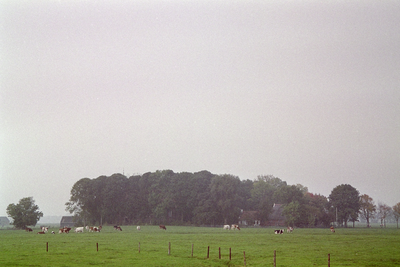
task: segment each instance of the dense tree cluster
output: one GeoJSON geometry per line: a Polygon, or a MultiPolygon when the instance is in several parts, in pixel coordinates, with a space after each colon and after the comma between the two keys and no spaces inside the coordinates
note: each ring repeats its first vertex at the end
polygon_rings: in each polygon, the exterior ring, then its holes
{"type": "Polygon", "coordinates": [[[157,224],[161,223],[178,224],[215,225],[236,223],[242,211],[258,211],[258,218],[262,223],[266,223],[271,212],[274,203],[285,204],[284,213],[289,224],[295,226],[311,226],[328,225],[333,219],[332,209],[326,196],[310,194],[307,188],[301,185],[289,185],[284,181],[271,175],[259,176],[255,181],[249,180],[241,180],[237,177],[232,175],[215,175],[207,171],[192,173],[185,172],[175,173],[170,170],[164,170],[127,177],[121,174],[116,174],[109,176],[101,176],[94,179],[84,178],[76,182],[72,187],[70,200],[66,204],[66,210],[75,215],[82,224],[125,224],[142,223],[157,224]]]}
{"type": "Polygon", "coordinates": [[[76,182],[72,187],[70,200],[66,204],[66,210],[73,214],[78,222],[85,225],[90,224],[172,224],[217,225],[237,223],[243,211],[254,211],[257,217],[253,220],[260,220],[262,225],[266,225],[273,210],[274,203],[283,205],[282,215],[286,218],[286,225],[301,227],[310,227],[327,226],[334,222],[338,225],[342,225],[346,227],[348,222],[355,222],[361,219],[365,219],[368,227],[372,218],[380,219],[383,228],[389,215],[398,221],[400,214],[400,203],[392,208],[384,204],[375,205],[372,198],[365,194],[361,195],[355,188],[348,184],[343,184],[334,188],[328,198],[319,194],[311,194],[306,187],[300,184],[290,185],[278,178],[271,175],[263,175],[254,180],[241,180],[236,176],[227,174],[221,175],[216,175],[207,171],[174,173],[171,169],[127,177],[121,174],[114,174],[110,176],[101,176],[95,179],[83,178],[76,182]]]}

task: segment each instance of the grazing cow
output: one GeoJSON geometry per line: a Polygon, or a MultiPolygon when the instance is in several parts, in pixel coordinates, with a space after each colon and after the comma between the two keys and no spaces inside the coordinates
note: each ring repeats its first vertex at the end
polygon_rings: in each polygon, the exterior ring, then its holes
{"type": "Polygon", "coordinates": [[[102,226],[101,224],[98,228],[99,231],[99,233],[102,228],[102,226]]]}
{"type": "Polygon", "coordinates": [[[235,229],[240,230],[240,227],[238,225],[234,224],[231,226],[231,230],[237,230],[235,229]]]}
{"type": "Polygon", "coordinates": [[[293,232],[293,228],[289,226],[287,228],[287,233],[292,233],[293,232]]]}
{"type": "Polygon", "coordinates": [[[159,225],[159,228],[162,229],[166,230],[166,229],[165,225],[159,225]]]}
{"type": "Polygon", "coordinates": [[[51,234],[55,234],[54,230],[53,232],[52,230],[51,234]]]}
{"type": "Polygon", "coordinates": [[[330,229],[331,232],[334,233],[335,233],[335,230],[333,226],[331,226],[330,229]]]}
{"type": "Polygon", "coordinates": [[[277,234],[283,234],[284,233],[284,229],[277,229],[279,230],[275,230],[274,233],[277,234]]]}
{"type": "Polygon", "coordinates": [[[84,232],[84,227],[78,227],[76,228],[75,229],[76,234],[77,233],[82,232],[84,232]]]}
{"type": "Polygon", "coordinates": [[[26,227],[25,230],[25,231],[30,232],[34,231],[30,228],[26,227]]]}
{"type": "Polygon", "coordinates": [[[65,227],[63,228],[65,233],[70,233],[68,232],[72,229],[68,227],[65,227]]]}
{"type": "Polygon", "coordinates": [[[230,229],[230,225],[225,225],[224,224],[223,229],[229,230],[230,229]]]}
{"type": "Polygon", "coordinates": [[[141,227],[139,226],[137,226],[137,230],[141,230],[141,227]]]}
{"type": "Polygon", "coordinates": [[[43,231],[39,232],[36,234],[45,234],[45,232],[43,231]]]}
{"type": "Polygon", "coordinates": [[[48,227],[41,227],[41,230],[46,233],[47,233],[48,229],[48,227]]]}
{"type": "Polygon", "coordinates": [[[122,231],[122,229],[119,225],[116,229],[118,231],[122,231]]]}

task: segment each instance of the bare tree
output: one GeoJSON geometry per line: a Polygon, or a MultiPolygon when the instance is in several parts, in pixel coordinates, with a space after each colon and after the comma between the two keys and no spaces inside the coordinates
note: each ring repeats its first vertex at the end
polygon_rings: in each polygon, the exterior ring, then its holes
{"type": "Polygon", "coordinates": [[[386,227],[386,218],[390,213],[392,209],[387,205],[382,203],[378,203],[378,215],[381,221],[381,227],[386,227]]]}
{"type": "Polygon", "coordinates": [[[398,227],[398,223],[400,216],[400,202],[398,203],[392,207],[393,211],[393,214],[396,220],[397,224],[397,229],[398,227]]]}
{"type": "Polygon", "coordinates": [[[361,217],[365,219],[367,222],[367,227],[370,227],[370,219],[374,218],[374,216],[376,212],[376,206],[372,198],[366,194],[363,194],[360,198],[360,213],[361,217]]]}

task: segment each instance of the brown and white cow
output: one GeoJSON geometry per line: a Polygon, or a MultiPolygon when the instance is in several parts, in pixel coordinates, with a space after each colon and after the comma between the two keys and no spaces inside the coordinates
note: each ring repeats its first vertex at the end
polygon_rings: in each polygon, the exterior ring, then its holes
{"type": "Polygon", "coordinates": [[[284,229],[277,229],[279,230],[274,230],[274,233],[277,234],[283,234],[284,233],[284,229]]]}
{"type": "Polygon", "coordinates": [[[330,229],[331,232],[334,233],[335,233],[335,230],[333,226],[331,226],[330,229]]]}
{"type": "Polygon", "coordinates": [[[36,234],[45,234],[45,232],[43,231],[39,232],[36,234]]]}
{"type": "Polygon", "coordinates": [[[114,229],[118,231],[122,231],[122,228],[119,226],[115,225],[114,228],[114,229]]]}
{"type": "Polygon", "coordinates": [[[293,228],[289,226],[287,228],[287,233],[292,233],[293,232],[293,228]]]}
{"type": "Polygon", "coordinates": [[[240,230],[240,227],[236,224],[232,224],[231,226],[231,230],[237,230],[235,229],[240,230]]]}
{"type": "Polygon", "coordinates": [[[165,225],[159,225],[159,228],[162,229],[166,230],[166,229],[165,225]]]}

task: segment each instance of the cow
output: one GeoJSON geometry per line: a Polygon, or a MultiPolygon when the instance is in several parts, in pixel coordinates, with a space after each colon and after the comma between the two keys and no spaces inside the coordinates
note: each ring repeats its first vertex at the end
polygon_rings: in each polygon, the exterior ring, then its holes
{"type": "Polygon", "coordinates": [[[65,232],[64,228],[60,228],[59,230],[59,234],[64,233],[65,232]]]}
{"type": "Polygon", "coordinates": [[[31,232],[34,231],[30,228],[26,227],[25,230],[27,232],[31,232]]]}
{"type": "Polygon", "coordinates": [[[330,229],[331,232],[334,233],[335,233],[335,230],[333,226],[331,226],[330,229]]]}
{"type": "Polygon", "coordinates": [[[229,230],[230,229],[230,225],[225,225],[224,224],[223,229],[229,230]]]}
{"type": "Polygon", "coordinates": [[[137,226],[137,229],[138,231],[142,229],[141,228],[140,226],[137,226]]]}
{"type": "Polygon", "coordinates": [[[45,232],[43,231],[39,232],[36,234],[45,234],[45,232]]]}
{"type": "Polygon", "coordinates": [[[64,227],[63,229],[64,231],[62,232],[69,233],[69,231],[72,229],[68,227],[64,227]]]}
{"type": "Polygon", "coordinates": [[[162,229],[166,230],[166,229],[165,225],[159,225],[159,228],[162,229]]]}
{"type": "Polygon", "coordinates": [[[293,232],[293,228],[289,226],[287,228],[287,233],[292,233],[293,232]]]}
{"type": "Polygon", "coordinates": [[[122,231],[122,229],[119,225],[116,229],[118,231],[122,231]]]}
{"type": "Polygon", "coordinates": [[[54,230],[53,232],[52,230],[51,234],[55,234],[54,230]]]}
{"type": "Polygon", "coordinates": [[[237,230],[235,229],[240,230],[240,227],[238,225],[234,224],[231,226],[231,230],[237,230]]]}
{"type": "Polygon", "coordinates": [[[49,227],[43,227],[45,226],[41,227],[41,230],[46,233],[47,233],[49,227]]]}
{"type": "Polygon", "coordinates": [[[82,232],[84,232],[84,227],[78,227],[76,228],[75,229],[76,234],[77,233],[82,232]]]}
{"type": "Polygon", "coordinates": [[[284,233],[284,229],[277,229],[279,230],[275,230],[274,233],[277,234],[283,234],[284,233]]]}
{"type": "Polygon", "coordinates": [[[115,225],[113,226],[116,231],[119,226],[115,225]]]}

